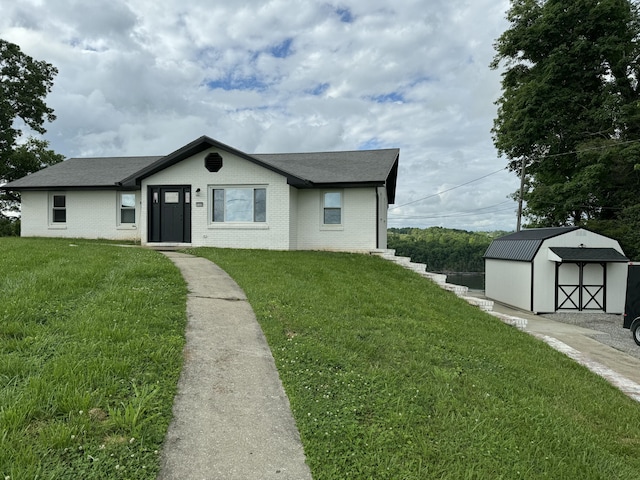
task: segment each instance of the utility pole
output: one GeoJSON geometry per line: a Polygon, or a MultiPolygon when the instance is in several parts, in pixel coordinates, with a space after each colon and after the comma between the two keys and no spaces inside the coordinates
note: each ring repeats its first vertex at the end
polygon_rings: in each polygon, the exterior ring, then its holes
{"type": "Polygon", "coordinates": [[[522,160],[520,175],[521,180],[520,187],[518,202],[517,227],[516,231],[519,232],[521,229],[521,222],[523,206],[523,198],[525,182],[525,176],[526,160],[523,155],[522,160]]]}

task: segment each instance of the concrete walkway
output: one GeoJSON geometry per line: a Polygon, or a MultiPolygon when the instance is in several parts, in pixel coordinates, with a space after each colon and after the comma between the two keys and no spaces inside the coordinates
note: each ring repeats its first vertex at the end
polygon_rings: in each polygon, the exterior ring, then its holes
{"type": "Polygon", "coordinates": [[[186,344],[184,363],[173,408],[173,416],[161,454],[161,469],[158,480],[270,480],[312,480],[298,432],[270,350],[243,291],[224,271],[208,260],[175,252],[163,252],[176,264],[188,284],[186,344]]]}
{"type": "Polygon", "coordinates": [[[626,394],[637,401],[640,401],[640,360],[591,338],[595,331],[575,325],[558,322],[495,302],[493,306],[493,311],[506,315],[523,319],[521,329],[535,336],[607,380],[626,394]]]}

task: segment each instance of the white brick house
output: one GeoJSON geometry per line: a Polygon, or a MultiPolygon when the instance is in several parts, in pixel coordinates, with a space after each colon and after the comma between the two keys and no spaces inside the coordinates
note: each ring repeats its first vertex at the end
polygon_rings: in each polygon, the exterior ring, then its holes
{"type": "Polygon", "coordinates": [[[21,236],[84,238],[97,238],[138,241],[144,245],[171,246],[175,245],[292,250],[316,249],[358,251],[386,248],[387,207],[394,202],[399,155],[398,149],[292,154],[247,154],[204,136],[163,157],[73,158],[0,187],[21,193],[21,236]]]}

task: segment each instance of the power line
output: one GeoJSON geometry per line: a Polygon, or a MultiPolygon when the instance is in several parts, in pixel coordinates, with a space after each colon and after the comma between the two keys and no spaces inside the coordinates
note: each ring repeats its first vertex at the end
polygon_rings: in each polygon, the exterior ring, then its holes
{"type": "Polygon", "coordinates": [[[483,176],[469,181],[442,191],[407,203],[396,206],[389,208],[389,210],[393,210],[399,208],[431,198],[438,196],[441,194],[445,193],[470,184],[488,177],[492,175],[496,174],[507,169],[507,166],[500,169],[490,173],[483,176]]]}
{"type": "Polygon", "coordinates": [[[513,206],[501,209],[493,211],[479,213],[477,212],[454,212],[450,214],[437,215],[419,216],[396,216],[390,215],[388,220],[416,220],[452,218],[457,218],[462,217],[483,215],[491,215],[502,212],[513,211],[513,206]]]}
{"type": "MultiPolygon", "coordinates": [[[[399,219],[413,219],[436,218],[446,218],[452,216],[462,216],[478,214],[480,211],[485,210],[491,209],[512,202],[512,200],[506,200],[499,203],[471,210],[460,211],[456,212],[451,212],[440,216],[436,215],[398,215],[390,214],[388,218],[399,219]]],[[[496,213],[509,210],[514,207],[512,206],[506,209],[501,209],[489,212],[483,212],[479,214],[487,214],[496,213]]]]}
{"type": "MultiPolygon", "coordinates": [[[[635,139],[637,140],[619,141],[612,145],[608,145],[596,146],[572,151],[553,154],[533,155],[532,158],[540,159],[551,158],[568,155],[583,153],[596,150],[600,150],[625,145],[640,143],[640,139],[635,139]]],[[[503,167],[503,168],[469,181],[439,192],[396,206],[389,208],[389,210],[392,210],[425,200],[470,184],[488,177],[507,169],[509,167],[503,167]]]]}

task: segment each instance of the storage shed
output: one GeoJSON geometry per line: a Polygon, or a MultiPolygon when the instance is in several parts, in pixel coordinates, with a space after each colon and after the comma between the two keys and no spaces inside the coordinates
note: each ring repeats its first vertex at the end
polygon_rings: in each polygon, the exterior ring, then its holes
{"type": "Polygon", "coordinates": [[[617,240],[577,227],[555,227],[551,228],[527,229],[501,237],[493,241],[485,253],[485,293],[487,297],[496,301],[535,313],[549,313],[559,311],[597,311],[616,314],[623,313],[624,308],[628,258],[624,254],[617,240]]]}

